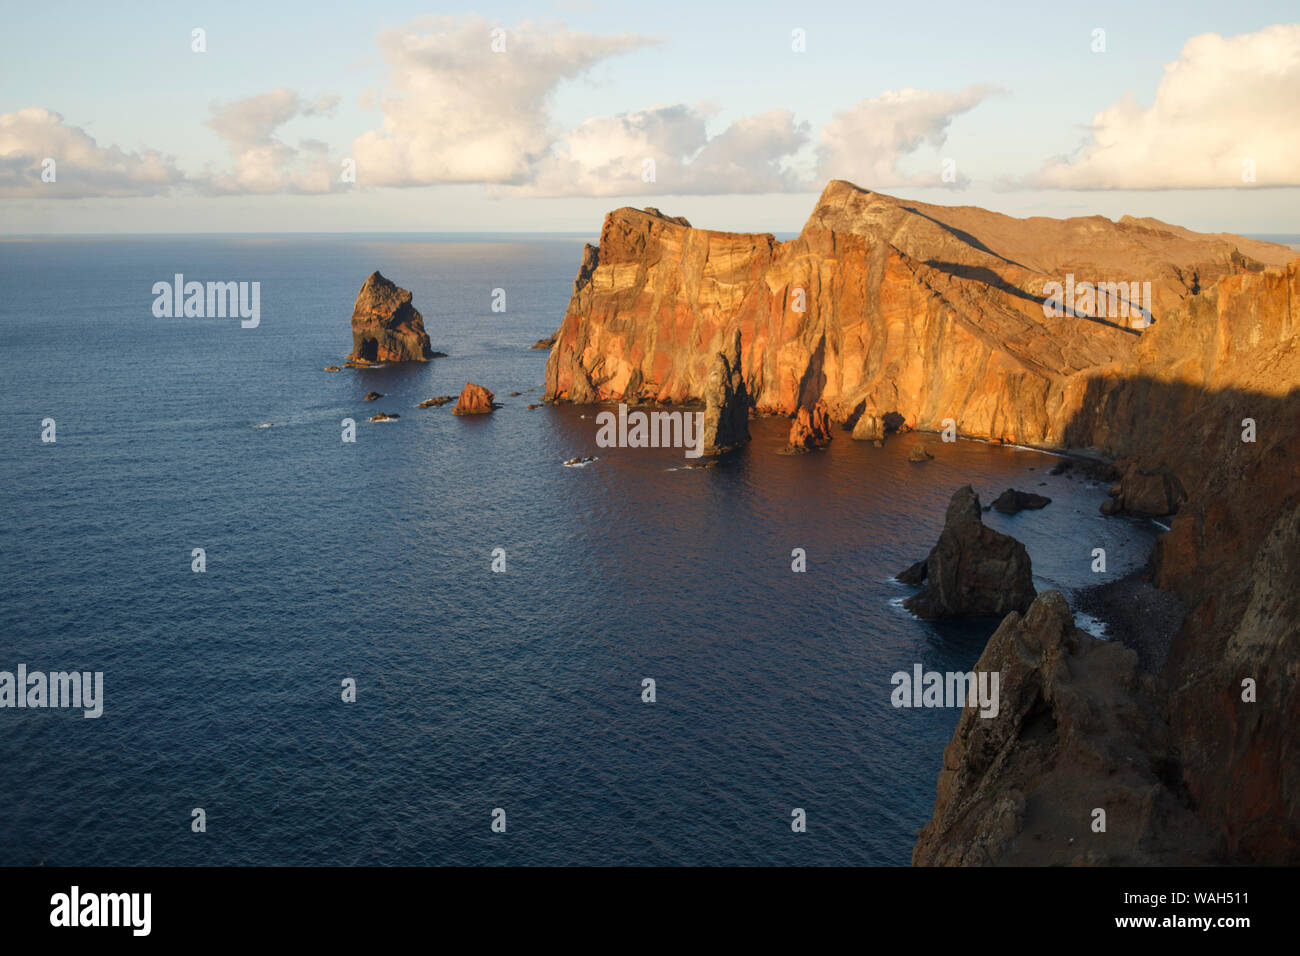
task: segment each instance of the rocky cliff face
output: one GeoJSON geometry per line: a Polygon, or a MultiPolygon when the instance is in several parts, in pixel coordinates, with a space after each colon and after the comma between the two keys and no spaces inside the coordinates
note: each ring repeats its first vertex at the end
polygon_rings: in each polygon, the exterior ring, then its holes
{"type": "MultiPolygon", "coordinates": [[[[894,416],[909,427],[938,430],[951,417],[963,435],[1059,445],[1084,400],[1088,375],[1131,359],[1142,338],[1125,318],[1044,317],[1043,302],[1051,282],[1149,282],[1155,319],[1221,277],[1257,271],[1288,259],[1284,246],[1197,234],[1148,220],[1018,220],[981,210],[907,202],[832,181],[797,239],[779,243],[771,236],[697,230],[652,210],[616,209],[605,220],[599,247],[588,247],[547,366],[547,397],[578,402],[647,398],[667,403],[702,399],[712,358],[738,329],[746,346],[741,361],[749,395],[760,411],[790,415],[825,398],[832,420],[854,424],[861,415],[894,416]]],[[[1089,306],[1074,295],[1075,312],[1089,306]]]]}
{"type": "Polygon", "coordinates": [[[918,863],[1238,861],[1300,863],[1300,754],[1294,729],[1300,716],[1300,616],[1296,593],[1300,538],[1300,264],[1286,247],[1135,219],[1018,220],[973,208],[914,204],[832,181],[797,239],[710,232],[648,210],[618,209],[606,218],[599,247],[588,247],[547,366],[547,397],[579,402],[642,398],[678,403],[702,398],[713,355],[739,330],[746,390],[760,411],[790,415],[822,407],[865,439],[880,440],[887,424],[937,431],[950,417],[963,435],[1096,451],[1117,461],[1122,476],[1107,511],[1174,515],[1149,562],[1152,579],[1190,607],[1161,676],[1138,678],[1119,644],[1099,644],[1073,630],[1059,596],[1041,595],[1025,614],[1009,614],[984,655],[1014,676],[1002,684],[1017,699],[994,727],[966,713],[946,756],[934,816],[917,848],[918,863]],[[1070,282],[1150,283],[1150,326],[1099,313],[1096,302],[1074,297],[1064,315],[1045,316],[1042,301],[1070,282]],[[1076,811],[1093,800],[1108,812],[1113,839],[1078,844],[1076,811]]]}
{"type": "Polygon", "coordinates": [[[1099,387],[1093,429],[1101,446],[1139,466],[1173,476],[1187,493],[1151,558],[1154,583],[1175,593],[1191,609],[1172,645],[1164,674],[1169,686],[1172,728],[1181,751],[1185,781],[1202,817],[1219,822],[1229,858],[1265,863],[1300,863],[1300,737],[1295,730],[1300,712],[1300,624],[1296,600],[1300,547],[1296,516],[1300,500],[1300,261],[1284,269],[1227,278],[1174,310],[1165,326],[1143,342],[1134,372],[1099,387]],[[1243,700],[1245,680],[1253,681],[1254,701],[1243,700]]]}
{"type": "Polygon", "coordinates": [[[364,362],[381,362],[426,361],[434,355],[420,313],[412,306],[412,293],[399,287],[376,271],[367,278],[357,297],[352,318],[353,350],[348,360],[364,362]]]}
{"type": "Polygon", "coordinates": [[[933,817],[921,832],[913,854],[913,865],[1141,865],[1197,862],[1207,858],[1215,841],[1168,784],[1177,778],[1177,754],[1157,681],[1139,671],[1135,652],[1115,642],[1098,641],[1075,627],[1071,610],[1059,591],[1040,594],[1024,614],[1010,613],[989,641],[974,671],[999,673],[1002,692],[998,715],[982,718],[975,707],[966,708],[944,756],[933,817]]]}

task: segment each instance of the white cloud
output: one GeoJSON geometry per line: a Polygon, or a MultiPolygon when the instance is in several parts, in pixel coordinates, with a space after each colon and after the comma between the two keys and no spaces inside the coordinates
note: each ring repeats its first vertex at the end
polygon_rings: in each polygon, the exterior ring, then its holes
{"type": "Polygon", "coordinates": [[[302,140],[295,149],[274,135],[278,129],[295,118],[332,115],[338,103],[339,96],[323,96],[308,104],[293,91],[282,87],[273,91],[225,104],[212,104],[212,118],[206,122],[226,143],[236,162],[232,171],[206,173],[195,181],[203,191],[221,194],[252,193],[327,193],[337,184],[336,168],[330,164],[328,147],[318,140],[302,140]]]}
{"type": "Polygon", "coordinates": [[[359,182],[366,185],[409,186],[449,183],[523,184],[530,178],[534,164],[547,153],[557,137],[548,112],[551,94],[563,80],[575,78],[606,57],[645,45],[651,40],[635,35],[599,36],[562,29],[543,30],[526,22],[497,36],[503,52],[493,52],[495,24],[483,17],[425,18],[379,36],[379,48],[390,67],[390,90],[373,98],[383,114],[382,128],[365,133],[352,144],[359,182]]]}
{"type": "Polygon", "coordinates": [[[791,158],[808,140],[807,123],[797,123],[789,110],[774,110],[737,120],[719,134],[710,138],[706,128],[709,111],[677,105],[589,119],[565,136],[549,156],[539,161],[528,184],[501,192],[537,196],[620,196],[644,194],[714,194],[769,193],[796,190],[805,186],[788,166],[791,158]]]}
{"type": "Polygon", "coordinates": [[[1300,186],[1300,25],[1275,25],[1256,33],[1227,38],[1210,33],[1188,39],[1177,61],[1167,65],[1151,107],[1144,110],[1130,94],[1093,118],[1091,137],[1076,156],[1051,159],[1022,185],[1068,189],[1147,189],[1242,187],[1243,160],[1254,161],[1259,186],[1300,186]]]}
{"type": "MultiPolygon", "coordinates": [[[[971,109],[996,90],[988,86],[976,85],[957,93],[908,89],[887,92],[836,113],[821,130],[818,151],[818,176],[819,180],[844,179],[872,188],[899,186],[944,185],[940,169],[918,174],[907,174],[898,168],[901,160],[915,151],[924,143],[937,148],[945,142],[948,128],[954,117],[971,109]]],[[[956,185],[965,184],[966,178],[958,177],[956,185]]]]}
{"type": "Polygon", "coordinates": [[[126,152],[116,146],[102,147],[81,128],[65,124],[61,115],[41,107],[29,107],[12,113],[0,114],[0,197],[66,198],[152,196],[168,192],[185,179],[172,158],[154,150],[126,152]],[[53,159],[53,182],[42,181],[47,159],[53,159]]]}

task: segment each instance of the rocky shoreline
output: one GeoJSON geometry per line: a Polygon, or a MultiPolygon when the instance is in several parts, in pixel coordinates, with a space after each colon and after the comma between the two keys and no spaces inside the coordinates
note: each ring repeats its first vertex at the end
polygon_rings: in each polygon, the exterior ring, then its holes
{"type": "MultiPolygon", "coordinates": [[[[1287,247],[1237,236],[1200,234],[1150,219],[1017,219],[978,209],[903,201],[842,182],[831,182],[796,239],[708,231],[654,210],[619,209],[607,215],[598,246],[587,246],[547,363],[545,401],[691,404],[707,395],[715,357],[739,341],[739,361],[726,361],[727,393],[757,413],[791,418],[790,451],[810,451],[830,441],[834,424],[877,443],[891,431],[917,430],[1087,455],[1063,458],[1056,468],[1112,484],[1102,514],[1161,517],[1170,528],[1156,543],[1145,572],[1078,593],[1075,605],[1105,622],[1115,639],[1100,642],[1074,627],[1064,596],[1049,591],[1007,613],[980,663],[1013,674],[1014,704],[990,722],[966,713],[944,757],[934,812],[913,858],[920,864],[1236,862],[1300,864],[1300,678],[1300,592],[1300,259],[1287,247]],[[1047,289],[1067,275],[1094,290],[1147,282],[1152,288],[1149,311],[1126,323],[1091,304],[1067,314],[1047,309],[1047,289]],[[1089,814],[1110,807],[1111,837],[1090,837],[1089,814]]],[[[1000,607],[996,594],[966,576],[965,549],[954,546],[939,567],[972,601],[931,594],[935,609],[1000,607]]],[[[975,519],[949,542],[982,539],[975,519]]]]}
{"type": "Polygon", "coordinates": [[[1137,569],[1116,580],[1074,591],[1070,603],[1075,609],[1091,616],[1104,625],[1106,638],[1123,644],[1136,652],[1140,666],[1148,673],[1159,674],[1167,662],[1172,643],[1187,613],[1187,608],[1176,595],[1156,587],[1145,579],[1145,569],[1137,569]]]}

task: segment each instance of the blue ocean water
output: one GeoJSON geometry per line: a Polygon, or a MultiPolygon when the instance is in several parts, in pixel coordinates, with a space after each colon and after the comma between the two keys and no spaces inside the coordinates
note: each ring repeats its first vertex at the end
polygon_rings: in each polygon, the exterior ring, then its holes
{"type": "Polygon", "coordinates": [[[581,255],[582,238],[339,236],[0,240],[0,486],[0,669],[103,671],[105,712],[0,709],[0,864],[904,864],[932,806],[936,779],[957,711],[892,708],[890,675],[918,663],[941,671],[970,669],[993,625],[921,623],[896,606],[910,592],[890,579],[933,545],[951,492],[969,481],[985,500],[1012,485],[1053,497],[1046,510],[985,519],[1027,543],[1041,588],[1092,585],[1091,548],[1106,547],[1111,577],[1144,562],[1155,527],[1098,515],[1104,489],[1044,473],[1054,459],[1036,452],[959,441],[922,466],[905,461],[914,435],[875,448],[840,437],[822,454],[779,456],[788,422],[756,421],[753,444],[723,467],[684,471],[680,451],[597,449],[593,408],[525,408],[541,394],[546,354],[527,347],[558,327],[581,255]],[[375,268],[412,292],[440,358],[426,364],[325,373],[350,350],[350,307],[363,280],[375,268]],[[179,272],[196,281],[260,281],[261,325],[244,330],[236,319],[154,318],[152,285],[179,272]],[[428,396],[457,394],[467,380],[488,386],[506,406],[480,419],[413,407],[428,396]],[[791,573],[791,549],[806,549],[807,573],[791,573]],[[342,418],[357,419],[357,442],[341,442],[342,418]],[[794,807],[807,810],[807,833],[791,832],[794,807]],[[191,549],[206,549],[206,572],[191,571],[191,549]],[[640,701],[644,677],[656,680],[657,702],[640,701]],[[191,832],[192,809],[204,808],[208,831],[191,832]],[[57,442],[41,443],[43,419],[56,420],[57,442]],[[496,807],[507,811],[506,834],[489,829],[496,807]],[[585,469],[561,467],[573,455],[598,455],[585,469]],[[343,679],[356,679],[357,702],[341,701],[343,679]],[[505,548],[506,572],[492,573],[492,549],[505,548]],[[490,311],[496,288],[506,290],[507,312],[490,311]],[[379,409],[402,417],[380,425],[365,420],[379,409]]]}

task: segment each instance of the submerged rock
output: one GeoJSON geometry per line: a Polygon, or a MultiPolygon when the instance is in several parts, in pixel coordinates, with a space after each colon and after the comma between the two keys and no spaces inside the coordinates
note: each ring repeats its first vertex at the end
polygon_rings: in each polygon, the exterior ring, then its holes
{"type": "Polygon", "coordinates": [[[911,567],[898,576],[899,580],[910,584],[927,583],[926,589],[904,601],[904,607],[923,618],[1002,616],[1014,610],[1024,612],[1035,597],[1030,558],[1022,543],[983,525],[978,496],[968,484],[954,494],[948,507],[944,527],[938,542],[924,561],[911,567]]]}
{"type": "Polygon", "coordinates": [[[413,307],[411,293],[399,287],[376,271],[367,278],[357,297],[352,318],[353,350],[347,359],[359,363],[425,361],[434,356],[420,313],[413,307]]]}
{"type": "Polygon", "coordinates": [[[452,401],[455,400],[455,396],[440,396],[428,399],[418,404],[419,408],[439,407],[452,401]]]}
{"type": "Polygon", "coordinates": [[[908,456],[909,462],[923,462],[931,460],[935,457],[929,449],[927,444],[916,443],[911,449],[908,456]]]}

